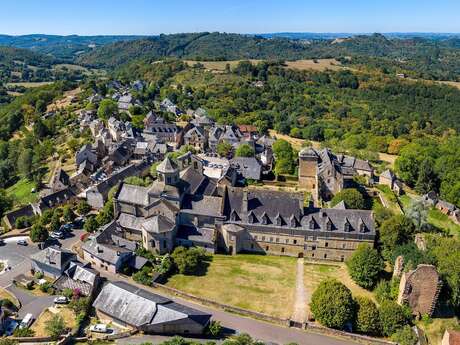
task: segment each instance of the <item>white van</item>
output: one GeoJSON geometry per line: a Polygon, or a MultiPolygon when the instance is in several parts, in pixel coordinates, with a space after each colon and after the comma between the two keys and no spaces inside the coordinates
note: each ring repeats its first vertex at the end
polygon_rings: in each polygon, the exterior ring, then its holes
{"type": "Polygon", "coordinates": [[[29,313],[25,315],[25,316],[22,320],[19,326],[20,329],[29,328],[32,323],[34,319],[32,314],[29,313]]]}

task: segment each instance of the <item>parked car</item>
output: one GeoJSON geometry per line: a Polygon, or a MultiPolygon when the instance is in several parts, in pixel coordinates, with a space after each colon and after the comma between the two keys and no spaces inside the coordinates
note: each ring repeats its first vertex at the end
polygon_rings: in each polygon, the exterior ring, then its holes
{"type": "Polygon", "coordinates": [[[51,237],[55,239],[60,239],[64,238],[64,233],[60,231],[53,231],[52,233],[51,231],[50,237],[51,237]]]}
{"type": "Polygon", "coordinates": [[[34,320],[33,315],[29,313],[27,314],[26,314],[19,325],[19,329],[22,329],[30,327],[30,326],[34,320]]]}
{"type": "Polygon", "coordinates": [[[82,229],[85,221],[84,217],[78,217],[73,221],[72,225],[73,223],[73,228],[78,229],[82,229]]]}
{"type": "Polygon", "coordinates": [[[0,246],[3,246],[5,243],[3,239],[0,239],[0,246]]]}
{"type": "Polygon", "coordinates": [[[62,225],[59,230],[59,232],[64,232],[62,233],[70,232],[72,230],[73,226],[73,224],[72,223],[68,223],[63,225],[62,225]]]}
{"type": "Polygon", "coordinates": [[[106,324],[93,324],[95,325],[91,325],[89,329],[91,332],[102,333],[109,333],[110,330],[109,329],[106,324]]]}
{"type": "Polygon", "coordinates": [[[15,243],[17,243],[17,245],[27,246],[28,244],[29,243],[25,240],[19,240],[15,243]]]}
{"type": "Polygon", "coordinates": [[[54,301],[55,304],[65,304],[69,303],[69,299],[67,297],[63,296],[59,296],[55,298],[54,301]]]}

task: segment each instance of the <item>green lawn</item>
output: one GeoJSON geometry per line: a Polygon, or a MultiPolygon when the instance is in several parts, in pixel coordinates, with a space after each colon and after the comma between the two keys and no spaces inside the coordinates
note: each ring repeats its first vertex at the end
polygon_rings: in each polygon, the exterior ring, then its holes
{"type": "Polygon", "coordinates": [[[14,205],[24,205],[29,203],[34,202],[38,199],[38,192],[32,193],[32,189],[36,187],[36,183],[32,182],[25,179],[21,179],[15,184],[6,189],[8,195],[14,199],[14,205]]]}
{"type": "Polygon", "coordinates": [[[296,258],[286,257],[237,254],[236,256],[214,255],[206,274],[202,276],[192,276],[176,275],[169,279],[166,285],[198,296],[234,306],[279,317],[286,318],[292,316],[295,289],[296,267],[296,258]]]}

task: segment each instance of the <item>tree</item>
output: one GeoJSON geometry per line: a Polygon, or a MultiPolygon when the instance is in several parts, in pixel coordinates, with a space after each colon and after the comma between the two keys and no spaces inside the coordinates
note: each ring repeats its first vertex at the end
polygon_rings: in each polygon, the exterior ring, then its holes
{"type": "Polygon", "coordinates": [[[232,336],[224,341],[222,345],[264,345],[261,341],[253,340],[249,334],[244,333],[232,336]]]}
{"type": "Polygon", "coordinates": [[[336,280],[330,279],[322,281],[313,293],[311,300],[310,307],[315,319],[325,326],[330,328],[343,329],[347,323],[353,320],[354,314],[354,303],[351,292],[346,286],[336,280]]]}
{"type": "Polygon", "coordinates": [[[228,157],[232,151],[233,148],[231,144],[223,140],[217,144],[216,150],[220,157],[228,157]]]}
{"type": "Polygon", "coordinates": [[[88,214],[91,210],[91,206],[84,200],[83,200],[79,202],[77,206],[77,210],[78,214],[83,215],[84,215],[88,214]]]}
{"type": "Polygon", "coordinates": [[[347,261],[346,264],[350,275],[357,284],[367,289],[371,288],[375,285],[380,274],[384,268],[384,262],[378,251],[365,244],[358,245],[358,247],[347,261]]]}
{"type": "Polygon", "coordinates": [[[17,163],[18,172],[28,179],[31,179],[32,175],[33,165],[33,151],[30,149],[24,149],[19,155],[17,163]]]}
{"type": "Polygon", "coordinates": [[[416,191],[420,194],[425,194],[431,191],[437,191],[439,187],[439,179],[437,175],[434,170],[434,162],[432,158],[427,158],[423,160],[419,168],[418,177],[415,187],[416,191]]]}
{"type": "Polygon", "coordinates": [[[348,209],[362,209],[365,207],[365,203],[363,195],[356,189],[352,188],[346,188],[341,191],[335,195],[331,202],[332,207],[343,201],[348,209]]]}
{"type": "Polygon", "coordinates": [[[407,307],[403,307],[399,305],[393,301],[386,300],[381,303],[379,310],[380,320],[383,336],[390,336],[396,332],[400,328],[406,325],[410,322],[411,318],[411,312],[407,307]]]}
{"type": "Polygon", "coordinates": [[[381,331],[380,323],[379,312],[376,305],[371,299],[364,297],[357,297],[356,300],[357,311],[356,314],[356,327],[359,332],[375,336],[379,335],[381,331]]]}
{"type": "Polygon", "coordinates": [[[427,209],[426,208],[421,201],[412,201],[407,209],[406,213],[405,213],[407,217],[411,219],[417,231],[421,231],[429,226],[429,224],[427,219],[428,215],[427,209]]]}
{"type": "Polygon", "coordinates": [[[394,215],[389,219],[383,222],[380,228],[380,239],[387,254],[397,246],[405,243],[412,239],[412,237],[415,231],[415,227],[412,221],[408,218],[403,215],[394,215]]]}
{"type": "Polygon", "coordinates": [[[0,216],[3,217],[4,213],[12,207],[13,203],[12,198],[8,196],[7,192],[3,189],[0,189],[0,216]]]}
{"type": "Polygon", "coordinates": [[[32,242],[44,242],[48,237],[48,231],[42,224],[38,223],[37,223],[33,225],[30,231],[30,238],[32,242]]]}
{"type": "Polygon", "coordinates": [[[66,223],[68,223],[73,222],[75,218],[75,214],[72,209],[71,205],[65,205],[63,209],[63,218],[66,223]]]}
{"type": "Polygon", "coordinates": [[[99,107],[97,113],[98,117],[105,120],[109,119],[110,117],[114,115],[116,116],[118,113],[118,106],[116,102],[110,99],[105,99],[100,102],[99,107]]]}
{"type": "Polygon", "coordinates": [[[176,248],[173,252],[171,256],[180,274],[190,275],[197,274],[200,268],[208,259],[209,261],[209,256],[203,248],[186,248],[181,246],[176,248]]]}
{"type": "Polygon", "coordinates": [[[50,231],[54,232],[59,230],[61,225],[62,225],[61,221],[61,217],[60,217],[59,213],[55,212],[51,220],[49,227],[50,231]]]}
{"type": "Polygon", "coordinates": [[[54,340],[56,340],[65,332],[66,328],[65,322],[64,322],[63,318],[59,315],[53,315],[51,319],[45,323],[45,330],[50,337],[54,340]]]}
{"type": "Polygon", "coordinates": [[[249,145],[247,144],[243,144],[237,147],[235,154],[238,157],[253,157],[255,153],[254,149],[249,145]]]}
{"type": "Polygon", "coordinates": [[[398,343],[400,345],[416,345],[418,342],[418,338],[410,326],[407,325],[399,329],[391,336],[391,340],[394,342],[398,343]]]}
{"type": "Polygon", "coordinates": [[[286,141],[282,139],[278,139],[272,146],[275,158],[275,168],[274,170],[276,175],[287,174],[293,174],[297,158],[291,145],[286,141]]]}
{"type": "Polygon", "coordinates": [[[99,226],[95,216],[91,216],[87,218],[85,223],[84,226],[84,230],[87,232],[93,232],[97,230],[99,226]]]}
{"type": "Polygon", "coordinates": [[[221,334],[222,330],[222,327],[219,321],[215,321],[213,320],[209,323],[208,328],[208,333],[213,337],[217,337],[221,334]]]}

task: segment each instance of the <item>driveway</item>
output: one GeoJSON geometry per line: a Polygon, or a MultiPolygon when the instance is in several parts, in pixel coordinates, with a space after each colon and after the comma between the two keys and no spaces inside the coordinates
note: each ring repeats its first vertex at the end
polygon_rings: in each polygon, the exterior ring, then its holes
{"type": "Polygon", "coordinates": [[[43,310],[53,305],[53,303],[55,296],[37,296],[30,293],[23,289],[19,288],[14,285],[10,285],[7,290],[16,296],[21,303],[22,306],[18,313],[19,318],[23,318],[26,314],[31,313],[35,319],[41,314],[43,310]]]}
{"type": "Polygon", "coordinates": [[[0,287],[5,287],[11,284],[14,277],[20,274],[29,272],[30,268],[30,256],[38,252],[39,250],[36,245],[21,246],[16,244],[17,238],[13,238],[9,239],[6,239],[4,245],[0,246],[0,260],[7,262],[7,265],[11,267],[11,270],[0,274],[0,287]]]}

